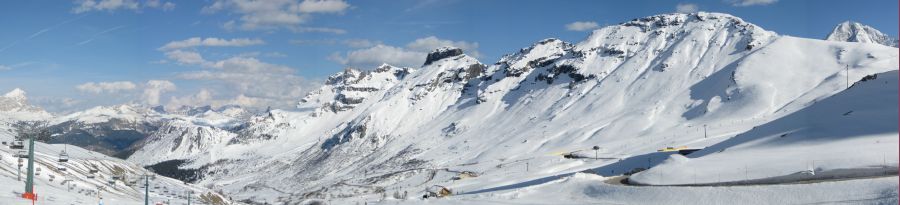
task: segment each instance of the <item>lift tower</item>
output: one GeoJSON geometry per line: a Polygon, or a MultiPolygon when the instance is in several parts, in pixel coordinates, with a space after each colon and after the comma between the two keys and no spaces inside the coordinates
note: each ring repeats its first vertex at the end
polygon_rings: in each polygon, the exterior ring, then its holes
{"type": "Polygon", "coordinates": [[[26,135],[29,139],[29,145],[27,167],[27,173],[26,178],[25,191],[22,195],[23,198],[32,200],[33,201],[37,200],[37,196],[34,192],[34,138],[33,133],[27,134],[26,135]]]}

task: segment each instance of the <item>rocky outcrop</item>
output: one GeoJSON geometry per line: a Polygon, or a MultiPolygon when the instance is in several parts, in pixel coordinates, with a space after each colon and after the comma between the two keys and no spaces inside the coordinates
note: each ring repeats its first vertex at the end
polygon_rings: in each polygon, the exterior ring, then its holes
{"type": "Polygon", "coordinates": [[[424,64],[426,66],[431,64],[436,61],[447,58],[462,55],[464,54],[462,49],[453,47],[443,47],[437,49],[433,51],[427,55],[426,60],[424,64]]]}

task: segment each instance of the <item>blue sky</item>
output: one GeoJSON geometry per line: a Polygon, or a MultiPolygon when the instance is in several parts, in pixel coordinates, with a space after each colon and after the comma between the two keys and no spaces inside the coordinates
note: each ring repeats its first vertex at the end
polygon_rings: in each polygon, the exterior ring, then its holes
{"type": "Polygon", "coordinates": [[[786,35],[822,39],[839,23],[850,19],[872,26],[892,36],[898,36],[898,1],[882,0],[837,1],[833,0],[802,1],[798,0],[606,1],[573,0],[569,1],[509,0],[468,1],[458,0],[403,0],[381,1],[327,0],[216,0],[194,1],[150,0],[81,0],[69,1],[34,0],[30,1],[4,1],[0,7],[0,26],[6,29],[0,33],[0,92],[20,87],[29,93],[30,101],[53,111],[67,111],[99,105],[109,105],[130,102],[167,106],[240,104],[244,106],[289,108],[329,75],[348,67],[371,69],[382,62],[412,66],[419,65],[425,52],[436,47],[450,45],[462,47],[488,65],[502,56],[550,36],[574,43],[586,38],[591,28],[615,24],[635,18],[676,11],[680,9],[729,13],[771,31],[786,35]],[[567,28],[573,22],[582,22],[579,28],[567,28]]]}

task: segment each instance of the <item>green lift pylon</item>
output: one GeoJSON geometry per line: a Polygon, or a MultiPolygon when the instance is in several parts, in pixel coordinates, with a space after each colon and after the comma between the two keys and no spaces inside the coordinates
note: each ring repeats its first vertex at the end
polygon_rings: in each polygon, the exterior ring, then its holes
{"type": "Polygon", "coordinates": [[[25,193],[22,194],[22,197],[33,201],[37,201],[37,196],[34,192],[34,185],[33,187],[34,179],[34,136],[25,135],[29,137],[29,149],[28,154],[27,171],[25,189],[25,193]]]}

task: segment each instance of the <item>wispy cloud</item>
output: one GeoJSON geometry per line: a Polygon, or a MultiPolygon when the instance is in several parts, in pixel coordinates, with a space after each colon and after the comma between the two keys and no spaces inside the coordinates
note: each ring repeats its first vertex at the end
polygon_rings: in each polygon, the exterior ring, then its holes
{"type": "Polygon", "coordinates": [[[79,46],[90,43],[91,42],[101,36],[108,33],[127,27],[123,25],[122,26],[118,26],[105,30],[102,31],[93,35],[91,38],[87,39],[76,44],[76,46],[79,46]]]}
{"type": "Polygon", "coordinates": [[[0,71],[5,70],[11,70],[25,67],[34,66],[54,67],[58,67],[59,65],[58,64],[42,62],[28,61],[27,62],[23,62],[10,65],[4,65],[0,64],[0,71]]]}
{"type": "Polygon", "coordinates": [[[77,0],[75,1],[76,6],[70,10],[74,13],[82,13],[94,11],[107,11],[112,12],[118,10],[127,10],[138,11],[142,8],[158,8],[164,11],[170,11],[175,8],[176,4],[171,2],[163,2],[159,0],[149,0],[144,3],[143,4],[135,0],[77,0]]]}
{"type": "Polygon", "coordinates": [[[693,13],[698,11],[699,10],[699,6],[695,4],[689,3],[680,3],[676,5],[676,12],[681,13],[693,13]]]}
{"type": "Polygon", "coordinates": [[[213,13],[224,11],[240,15],[240,18],[226,22],[223,27],[227,29],[254,30],[266,30],[289,29],[295,32],[324,32],[341,34],[347,32],[341,29],[329,28],[305,27],[300,25],[308,22],[311,17],[315,14],[319,14],[332,13],[341,14],[352,6],[343,0],[307,0],[299,1],[295,0],[263,1],[225,0],[216,0],[210,5],[203,8],[201,13],[213,13]]]}
{"type": "Polygon", "coordinates": [[[778,1],[779,0],[726,0],[733,6],[749,6],[762,5],[766,5],[774,3],[778,1]]]}
{"type": "Polygon", "coordinates": [[[58,27],[75,21],[87,16],[88,15],[81,15],[74,18],[63,21],[59,23],[43,29],[39,30],[38,31],[33,33],[24,39],[17,40],[2,48],[0,48],[0,53],[1,53],[10,48],[16,45],[20,42],[24,40],[30,40],[41,35],[54,29],[58,27]]]}
{"type": "MultiPolygon", "coordinates": [[[[450,46],[461,48],[469,55],[476,58],[480,56],[479,47],[478,43],[463,41],[455,41],[437,38],[433,36],[416,39],[402,47],[384,45],[379,42],[371,47],[355,50],[348,52],[344,55],[337,53],[332,54],[329,59],[347,66],[366,68],[373,68],[383,63],[387,63],[396,66],[403,66],[412,67],[419,66],[424,62],[428,52],[440,47],[450,46]]],[[[362,44],[365,42],[356,42],[362,44]]]]}
{"type": "Polygon", "coordinates": [[[26,38],[28,40],[32,39],[42,34],[52,30],[58,27],[75,21],[87,16],[88,15],[80,15],[72,19],[66,20],[57,24],[51,26],[40,30],[34,33],[26,38]]]}
{"type": "Polygon", "coordinates": [[[82,92],[97,94],[106,93],[115,93],[123,91],[133,90],[137,87],[134,83],[127,81],[117,81],[115,82],[89,82],[76,86],[76,89],[82,92]]]}
{"type": "Polygon", "coordinates": [[[579,22],[575,22],[564,25],[566,29],[572,31],[583,31],[592,30],[600,27],[599,26],[598,23],[591,21],[577,21],[579,22]]]}
{"type": "Polygon", "coordinates": [[[182,49],[186,48],[203,46],[214,47],[241,47],[245,46],[262,45],[266,42],[260,39],[238,38],[232,39],[212,38],[208,38],[195,37],[179,41],[174,41],[170,42],[163,46],[158,49],[161,50],[167,50],[182,49]]]}

